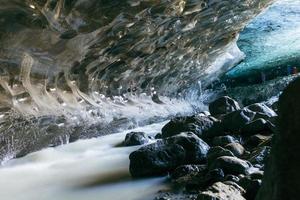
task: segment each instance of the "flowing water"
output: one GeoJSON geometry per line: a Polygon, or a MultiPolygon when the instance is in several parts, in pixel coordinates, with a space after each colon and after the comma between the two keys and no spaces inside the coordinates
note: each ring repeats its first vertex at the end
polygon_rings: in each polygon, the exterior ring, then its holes
{"type": "MultiPolygon", "coordinates": [[[[129,154],[140,146],[128,147],[117,147],[124,139],[127,131],[98,138],[78,141],[71,144],[61,146],[54,148],[48,148],[38,152],[32,153],[22,158],[8,161],[0,169],[0,195],[3,200],[80,200],[121,200],[125,199],[132,200],[142,200],[153,199],[156,193],[160,190],[164,190],[168,189],[166,182],[166,177],[161,177],[137,180],[131,180],[129,172],[129,154]]],[[[137,132],[141,130],[152,136],[159,132],[165,122],[135,129],[137,132]]]]}

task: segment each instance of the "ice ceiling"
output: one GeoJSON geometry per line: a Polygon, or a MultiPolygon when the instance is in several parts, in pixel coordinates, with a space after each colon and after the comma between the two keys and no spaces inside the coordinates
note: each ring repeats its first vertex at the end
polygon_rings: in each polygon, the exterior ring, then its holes
{"type": "Polygon", "coordinates": [[[238,43],[238,45],[242,51],[246,54],[245,60],[226,75],[231,78],[242,76],[250,76],[256,72],[263,71],[267,73],[275,73],[276,70],[282,70],[286,72],[286,67],[289,65],[299,67],[300,57],[300,0],[279,0],[266,11],[249,24],[241,34],[238,43]]]}

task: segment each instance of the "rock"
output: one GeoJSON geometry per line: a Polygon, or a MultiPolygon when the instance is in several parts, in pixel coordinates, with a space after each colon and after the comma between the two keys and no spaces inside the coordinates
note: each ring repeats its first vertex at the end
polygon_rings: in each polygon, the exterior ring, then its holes
{"type": "Polygon", "coordinates": [[[192,132],[201,137],[202,133],[207,130],[213,125],[214,121],[211,117],[199,115],[194,115],[196,116],[181,117],[177,117],[173,119],[162,128],[162,137],[165,138],[173,136],[178,134],[182,132],[192,132]]]}
{"type": "Polygon", "coordinates": [[[210,168],[214,169],[215,168],[222,168],[226,175],[227,174],[231,174],[235,175],[242,174],[247,174],[249,173],[249,169],[252,167],[251,163],[241,159],[235,157],[227,156],[223,156],[218,158],[210,165],[210,168]]]}
{"type": "Polygon", "coordinates": [[[272,135],[265,135],[258,134],[254,135],[250,137],[246,140],[246,146],[253,148],[253,147],[262,146],[262,145],[265,146],[270,146],[271,144],[272,135]]]}
{"type": "Polygon", "coordinates": [[[143,132],[129,132],[131,133],[127,133],[125,138],[124,145],[127,146],[132,146],[145,144],[149,142],[150,141],[147,135],[143,132]]]}
{"type": "Polygon", "coordinates": [[[177,179],[184,176],[198,173],[199,172],[205,171],[207,168],[207,166],[205,165],[183,165],[178,167],[177,167],[171,175],[172,180],[173,179],[177,179]]]}
{"type": "Polygon", "coordinates": [[[162,139],[162,135],[163,134],[159,133],[157,134],[156,134],[154,138],[157,139],[162,139]]]}
{"type": "Polygon", "coordinates": [[[210,148],[210,149],[207,154],[207,158],[208,162],[209,165],[213,163],[217,158],[224,156],[230,156],[234,157],[234,154],[230,151],[219,146],[215,147],[210,148]]]}
{"type": "Polygon", "coordinates": [[[224,116],[222,122],[223,126],[225,131],[233,132],[238,131],[246,124],[253,120],[253,117],[254,119],[256,113],[246,108],[244,108],[244,109],[236,111],[235,111],[224,116]]]}
{"type": "Polygon", "coordinates": [[[236,184],[233,183],[227,184],[220,182],[218,182],[209,187],[207,191],[202,192],[198,195],[197,200],[244,200],[246,199],[242,196],[245,192],[245,190],[236,184]]]}
{"type": "Polygon", "coordinates": [[[256,171],[250,174],[251,179],[262,179],[264,175],[264,171],[256,171]]]}
{"type": "Polygon", "coordinates": [[[215,116],[218,115],[227,114],[234,111],[239,110],[240,108],[239,104],[233,99],[227,96],[224,96],[217,99],[209,104],[209,110],[211,114],[211,115],[215,116]]]}
{"type": "Polygon", "coordinates": [[[224,179],[224,173],[222,169],[213,169],[208,171],[206,170],[195,173],[188,174],[177,179],[173,182],[176,183],[178,185],[184,186],[187,190],[201,190],[206,188],[216,182],[221,181],[224,179]]]}
{"type": "Polygon", "coordinates": [[[246,193],[245,192],[244,197],[248,200],[255,200],[255,198],[261,186],[262,182],[261,180],[257,179],[252,179],[249,177],[245,177],[241,179],[238,184],[245,189],[246,193]]]}
{"type": "Polygon", "coordinates": [[[184,164],[186,153],[183,147],[179,145],[175,144],[169,144],[167,145],[161,140],[155,143],[147,145],[142,147],[136,151],[132,152],[129,157],[130,161],[129,171],[133,177],[140,177],[153,176],[165,174],[170,171],[174,169],[178,166],[184,164]]]}
{"type": "Polygon", "coordinates": [[[225,181],[229,181],[237,183],[239,182],[240,178],[237,176],[229,174],[230,175],[226,175],[225,180],[225,181]]]}
{"type": "Polygon", "coordinates": [[[250,136],[256,134],[265,133],[270,134],[272,133],[272,129],[270,124],[271,123],[261,118],[260,118],[258,119],[257,119],[248,123],[242,128],[241,132],[243,136],[250,136]]]}
{"type": "Polygon", "coordinates": [[[248,109],[254,112],[258,113],[263,114],[269,117],[273,117],[277,116],[276,112],[274,111],[265,104],[263,103],[257,103],[250,105],[246,107],[248,109]]]}
{"type": "Polygon", "coordinates": [[[159,140],[155,143],[142,147],[136,151],[130,154],[129,158],[130,160],[130,172],[133,177],[153,176],[156,175],[164,174],[173,170],[180,165],[187,164],[192,164],[201,163],[205,162],[207,157],[207,153],[210,147],[202,140],[193,133],[182,133],[175,136],[168,138],[164,140],[159,140]]]}
{"type": "Polygon", "coordinates": [[[263,165],[265,164],[270,154],[271,148],[266,146],[262,147],[259,147],[257,148],[250,154],[248,159],[246,159],[254,165],[256,164],[263,165]]]}
{"type": "Polygon", "coordinates": [[[205,162],[207,157],[207,154],[210,148],[209,145],[193,133],[189,132],[187,133],[182,133],[172,137],[167,138],[165,141],[169,144],[175,144],[179,145],[183,147],[186,153],[186,155],[185,162],[189,164],[196,164],[205,162]]]}
{"type": "Polygon", "coordinates": [[[274,134],[272,145],[272,152],[265,168],[265,173],[262,186],[256,198],[258,200],[281,200],[283,199],[288,200],[299,199],[300,183],[299,185],[300,175],[300,155],[299,157],[300,147],[299,143],[300,139],[300,91],[300,79],[298,78],[288,86],[283,92],[279,99],[279,110],[278,127],[279,131],[274,134]]]}
{"type": "Polygon", "coordinates": [[[60,35],[61,40],[62,39],[71,39],[77,36],[79,34],[75,31],[77,30],[68,30],[64,32],[60,35]]]}
{"type": "Polygon", "coordinates": [[[237,143],[231,143],[227,145],[226,144],[225,148],[231,151],[236,157],[240,157],[244,154],[245,150],[243,146],[241,144],[237,143]]]}
{"type": "Polygon", "coordinates": [[[238,142],[237,139],[236,140],[233,136],[227,135],[223,136],[220,136],[213,138],[212,142],[213,146],[224,146],[231,143],[238,142]]]}

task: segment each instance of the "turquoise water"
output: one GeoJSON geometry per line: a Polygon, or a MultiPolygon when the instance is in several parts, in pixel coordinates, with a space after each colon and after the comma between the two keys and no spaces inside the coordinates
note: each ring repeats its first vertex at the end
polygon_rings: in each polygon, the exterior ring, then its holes
{"type": "Polygon", "coordinates": [[[281,71],[287,71],[286,69],[288,65],[292,65],[296,67],[300,67],[300,0],[280,0],[249,24],[240,35],[238,43],[239,48],[246,54],[245,60],[226,74],[227,77],[232,78],[243,76],[245,76],[262,71],[269,73],[274,73],[276,70],[281,71]]]}

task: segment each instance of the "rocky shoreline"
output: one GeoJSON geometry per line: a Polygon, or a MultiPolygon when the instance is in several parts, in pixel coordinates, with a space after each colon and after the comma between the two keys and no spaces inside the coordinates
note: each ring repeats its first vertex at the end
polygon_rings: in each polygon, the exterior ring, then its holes
{"type": "Polygon", "coordinates": [[[209,111],[203,112],[196,115],[183,117],[176,117],[170,120],[154,138],[149,138],[144,132],[132,132],[127,134],[123,145],[127,146],[136,145],[144,145],[136,151],[132,152],[129,157],[130,161],[129,170],[133,178],[153,177],[164,175],[168,175],[168,179],[173,188],[172,191],[161,191],[156,199],[160,200],[173,199],[190,199],[205,200],[212,199],[224,200],[228,199],[237,200],[245,199],[254,200],[261,186],[266,162],[270,154],[272,137],[277,130],[276,124],[277,114],[275,111],[263,103],[257,103],[243,107],[235,100],[227,96],[223,96],[210,103],[209,107],[209,111]]]}

